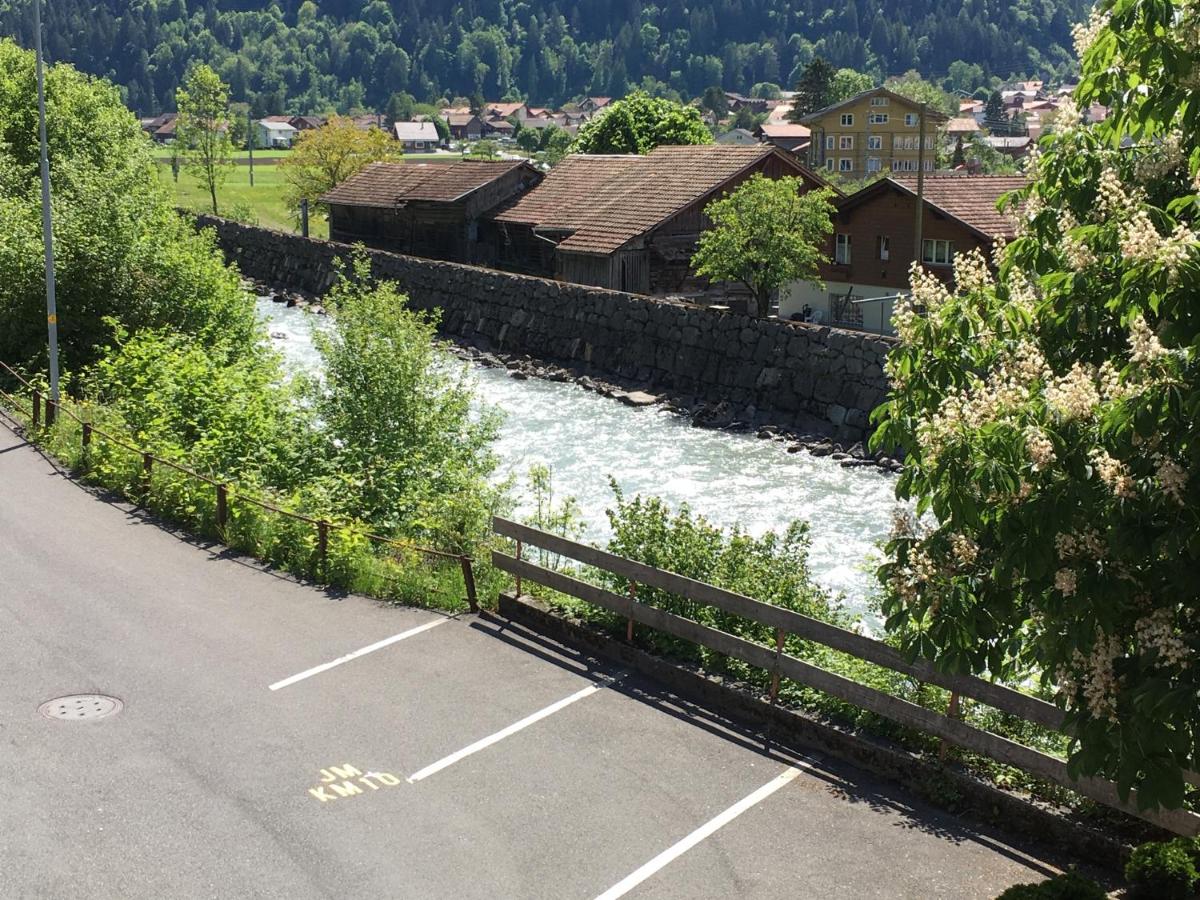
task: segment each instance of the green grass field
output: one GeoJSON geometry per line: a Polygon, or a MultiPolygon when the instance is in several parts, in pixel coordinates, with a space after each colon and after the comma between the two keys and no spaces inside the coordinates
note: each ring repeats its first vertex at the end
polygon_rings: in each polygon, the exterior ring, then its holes
{"type": "MultiPolygon", "coordinates": [[[[249,167],[239,166],[233,169],[217,193],[218,209],[224,216],[237,211],[239,218],[245,218],[244,212],[250,213],[262,226],[287,231],[299,231],[292,212],[283,201],[284,183],[276,166],[255,166],[253,188],[249,183],[249,167]]],[[[194,175],[181,171],[178,184],[173,184],[170,167],[162,166],[159,174],[164,183],[174,188],[177,204],[181,207],[203,212],[211,212],[211,202],[206,189],[194,175]]],[[[327,237],[327,225],[323,217],[315,215],[310,219],[310,236],[327,237]]]]}

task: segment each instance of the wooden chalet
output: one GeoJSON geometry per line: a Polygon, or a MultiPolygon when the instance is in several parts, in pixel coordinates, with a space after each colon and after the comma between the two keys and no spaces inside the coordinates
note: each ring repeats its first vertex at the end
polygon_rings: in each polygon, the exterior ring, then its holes
{"type": "Polygon", "coordinates": [[[468,263],[482,262],[478,254],[478,221],[485,212],[520,196],[542,179],[542,172],[523,161],[463,161],[448,163],[373,163],[320,198],[330,208],[330,240],[351,243],[360,242],[376,248],[436,259],[468,263]]]}
{"type": "Polygon", "coordinates": [[[702,211],[709,202],[757,173],[774,178],[795,175],[811,189],[825,184],[793,156],[768,144],[745,146],[715,144],[706,146],[662,146],[646,155],[572,155],[553,168],[536,188],[516,197],[488,216],[480,237],[492,246],[491,256],[498,267],[579,283],[641,293],[676,293],[703,290],[708,284],[695,278],[690,263],[700,235],[710,224],[702,211]]]}

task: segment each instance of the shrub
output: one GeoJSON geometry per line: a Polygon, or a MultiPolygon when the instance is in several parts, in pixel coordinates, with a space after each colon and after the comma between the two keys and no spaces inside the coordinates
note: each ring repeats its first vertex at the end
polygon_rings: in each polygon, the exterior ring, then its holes
{"type": "Polygon", "coordinates": [[[1143,844],[1135,848],[1125,868],[1125,876],[1131,887],[1134,896],[1164,900],[1185,900],[1192,895],[1193,889],[1199,877],[1195,863],[1197,845],[1194,839],[1181,838],[1165,843],[1152,842],[1143,844]]]}
{"type": "Polygon", "coordinates": [[[1011,887],[998,896],[997,900],[1105,900],[1107,894],[1095,881],[1072,871],[1054,877],[1038,883],[1021,884],[1011,887]]]}

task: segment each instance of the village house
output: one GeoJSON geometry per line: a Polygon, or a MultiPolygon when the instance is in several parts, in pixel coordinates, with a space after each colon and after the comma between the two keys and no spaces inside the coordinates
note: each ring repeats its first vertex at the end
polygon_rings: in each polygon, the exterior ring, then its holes
{"type": "Polygon", "coordinates": [[[484,111],[485,120],[501,120],[513,118],[522,123],[528,118],[529,110],[524,102],[494,102],[486,104],[484,111]]]}
{"type": "MultiPolygon", "coordinates": [[[[799,281],[780,292],[780,317],[793,318],[810,309],[813,322],[890,334],[894,298],[909,291],[909,265],[916,259],[915,232],[917,177],[913,175],[887,177],[835,202],[834,232],[828,237],[825,262],[818,269],[823,285],[799,281]]],[[[1001,197],[1026,185],[1025,176],[997,176],[938,173],[924,177],[921,263],[951,285],[955,255],[977,248],[990,260],[995,239],[1014,237],[1013,221],[996,207],[1001,197]]]]}
{"type": "Polygon", "coordinates": [[[916,172],[920,161],[926,171],[933,171],[936,166],[938,130],[947,120],[946,115],[931,109],[926,109],[924,135],[920,134],[920,104],[880,86],[803,117],[801,123],[810,128],[812,135],[808,157],[810,166],[851,178],[859,178],[882,172],[916,172]]]}
{"type": "Polygon", "coordinates": [[[761,140],[788,152],[796,154],[806,153],[811,141],[811,132],[807,126],[787,122],[775,124],[768,121],[759,126],[755,132],[761,140]]]}
{"type": "Polygon", "coordinates": [[[177,113],[163,113],[155,117],[142,119],[140,122],[142,130],[150,136],[156,143],[167,143],[174,140],[177,123],[177,113]]]}
{"type": "Polygon", "coordinates": [[[608,97],[590,97],[584,99],[579,105],[580,111],[586,114],[590,117],[608,107],[612,103],[612,98],[608,97]]]}
{"type": "Polygon", "coordinates": [[[255,147],[269,149],[285,149],[291,147],[299,133],[298,129],[290,123],[288,116],[269,116],[255,123],[255,147]]]}
{"type": "Polygon", "coordinates": [[[758,138],[750,131],[744,128],[734,128],[717,136],[716,141],[722,144],[743,145],[741,146],[759,144],[758,138]]]}
{"type": "Polygon", "coordinates": [[[747,146],[714,144],[705,146],[660,146],[647,155],[571,155],[553,168],[539,185],[489,214],[480,236],[494,248],[488,254],[501,268],[618,290],[660,294],[703,293],[709,284],[693,274],[691,261],[699,236],[710,224],[703,211],[709,201],[733,189],[756,172],[769,177],[796,176],[811,190],[825,183],[792,156],[764,143],[747,146]]]}
{"type": "Polygon", "coordinates": [[[426,152],[434,150],[441,146],[441,139],[434,123],[430,121],[394,122],[393,130],[395,138],[401,145],[404,152],[426,152]]]}
{"type": "Polygon", "coordinates": [[[348,243],[361,242],[372,247],[429,258],[468,263],[479,262],[478,223],[484,213],[524,193],[542,179],[542,172],[523,161],[484,161],[467,160],[448,163],[373,163],[320,198],[329,208],[330,240],[348,243]]]}
{"type": "Polygon", "coordinates": [[[446,115],[447,126],[452,139],[458,141],[476,141],[482,138],[483,132],[483,123],[481,118],[469,112],[451,112],[446,115]]]}

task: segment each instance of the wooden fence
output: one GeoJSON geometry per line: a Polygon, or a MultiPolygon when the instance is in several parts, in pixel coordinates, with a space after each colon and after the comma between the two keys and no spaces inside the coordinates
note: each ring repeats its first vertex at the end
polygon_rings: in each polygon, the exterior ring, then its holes
{"type": "Polygon", "coordinates": [[[0,389],[0,401],[4,401],[10,409],[28,417],[31,426],[35,431],[52,428],[59,412],[81,425],[81,446],[86,450],[95,438],[100,438],[141,458],[142,500],[149,497],[154,465],[165,466],[191,479],[207,485],[214,491],[217,532],[224,540],[229,522],[230,503],[236,497],[237,501],[310,526],[315,529],[318,576],[325,577],[328,571],[329,537],[331,530],[355,534],[378,546],[411,552],[428,558],[456,562],[460,567],[469,610],[477,613],[478,605],[472,557],[419,546],[363,531],[352,526],[316,519],[278,506],[237,489],[235,485],[204,475],[176,462],[153,454],[99,428],[77,415],[61,403],[56,404],[39,389],[6,364],[0,361],[0,370],[14,378],[29,391],[31,406],[27,409],[19,398],[0,389]]]}
{"type": "MultiPolygon", "coordinates": [[[[1095,777],[1071,778],[1064,761],[956,719],[959,697],[967,697],[1052,731],[1064,732],[1064,712],[1051,703],[973,676],[943,673],[923,658],[910,662],[894,648],[882,642],[788,610],[496,516],[493,520],[493,532],[516,541],[516,556],[493,550],[492,565],[515,576],[519,595],[522,578],[608,610],[627,619],[629,640],[635,623],[681,638],[761,669],[771,675],[770,703],[776,703],[780,680],[786,678],[966,750],[976,752],[1181,835],[1200,834],[1200,816],[1185,810],[1138,810],[1136,792],[1123,802],[1114,783],[1095,777]],[[951,691],[948,714],[944,715],[825,670],[784,652],[785,640],[790,634],[951,691]],[[653,587],[774,629],[774,647],[769,647],[637,601],[637,585],[653,587]],[[623,578],[630,584],[628,594],[617,593],[521,558],[526,544],[623,578]]],[[[1200,781],[1194,773],[1187,773],[1191,784],[1200,781]]]]}

